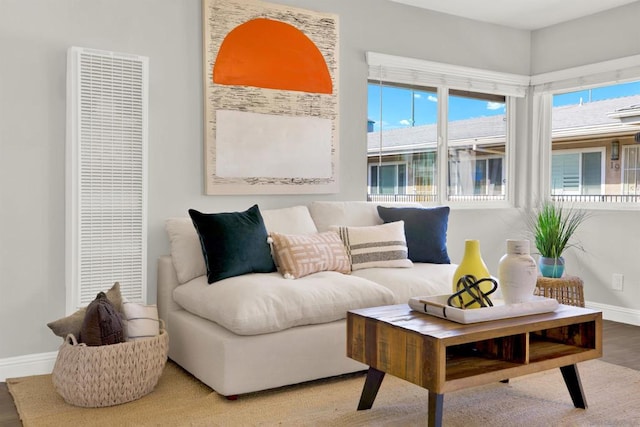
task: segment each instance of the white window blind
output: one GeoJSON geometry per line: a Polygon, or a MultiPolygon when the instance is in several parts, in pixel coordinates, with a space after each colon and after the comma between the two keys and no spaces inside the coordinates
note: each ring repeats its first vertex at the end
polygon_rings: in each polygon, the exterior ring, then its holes
{"type": "Polygon", "coordinates": [[[554,154],[552,164],[552,192],[555,194],[580,194],[580,153],[572,153],[570,154],[554,154]]]}
{"type": "Polygon", "coordinates": [[[420,59],[403,57],[373,52],[367,52],[366,57],[369,68],[369,79],[373,80],[431,87],[445,86],[452,89],[518,97],[522,97],[526,95],[530,80],[529,76],[498,72],[435,62],[420,59]]]}
{"type": "Polygon", "coordinates": [[[115,281],[120,282],[122,294],[131,300],[146,302],[146,169],[148,93],[148,58],[139,56],[72,47],[68,53],[67,88],[67,235],[66,247],[67,281],[67,312],[71,312],[93,300],[98,292],[110,288],[115,281]]]}
{"type": "Polygon", "coordinates": [[[531,83],[534,94],[547,93],[556,93],[572,91],[576,91],[606,84],[620,83],[633,80],[637,80],[640,75],[640,55],[637,55],[608,61],[546,73],[535,75],[531,77],[531,83]]]}

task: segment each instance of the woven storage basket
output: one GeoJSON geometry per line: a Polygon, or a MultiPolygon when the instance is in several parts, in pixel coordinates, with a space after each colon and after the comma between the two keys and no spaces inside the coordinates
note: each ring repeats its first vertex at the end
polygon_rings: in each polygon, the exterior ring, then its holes
{"type": "Polygon", "coordinates": [[[78,344],[74,335],[69,335],[59,350],[52,374],[52,379],[55,390],[70,404],[83,407],[103,407],[125,403],[143,397],[154,389],[161,375],[167,359],[169,338],[161,322],[160,334],[156,337],[110,345],[98,346],[89,346],[78,344]]]}

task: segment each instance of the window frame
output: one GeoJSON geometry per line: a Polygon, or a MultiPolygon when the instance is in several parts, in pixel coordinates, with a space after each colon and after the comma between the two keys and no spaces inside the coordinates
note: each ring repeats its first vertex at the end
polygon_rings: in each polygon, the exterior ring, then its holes
{"type": "MultiPolygon", "coordinates": [[[[530,206],[537,206],[541,199],[551,199],[552,121],[553,95],[640,80],[640,55],[626,57],[531,76],[530,101],[532,112],[530,119],[532,124],[531,151],[534,155],[531,164],[531,190],[527,197],[526,203],[530,206]]],[[[640,202],[589,202],[577,201],[570,203],[577,208],[597,210],[621,210],[638,209],[640,202]]]]}
{"type": "MultiPolygon", "coordinates": [[[[515,189],[517,185],[515,171],[516,148],[515,143],[517,109],[516,98],[526,96],[529,81],[529,77],[512,74],[500,73],[406,58],[402,58],[368,52],[369,74],[368,84],[388,85],[422,90],[425,88],[436,89],[438,98],[437,115],[436,165],[437,171],[435,179],[437,191],[434,201],[422,202],[426,204],[441,205],[445,204],[457,207],[468,208],[490,207],[495,208],[513,207],[515,203],[515,189]],[[506,188],[503,200],[454,200],[449,194],[449,156],[447,143],[448,139],[448,99],[450,91],[457,92],[470,92],[489,95],[504,96],[506,126],[505,137],[505,154],[503,164],[503,184],[506,188]]],[[[368,178],[368,191],[371,187],[368,178]]]]}

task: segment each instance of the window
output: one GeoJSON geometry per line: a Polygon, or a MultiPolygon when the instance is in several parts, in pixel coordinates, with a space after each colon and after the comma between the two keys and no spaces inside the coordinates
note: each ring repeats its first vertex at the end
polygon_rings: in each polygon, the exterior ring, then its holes
{"type": "Polygon", "coordinates": [[[604,183],[603,164],[603,149],[595,151],[563,152],[559,151],[552,154],[552,196],[571,195],[599,195],[603,194],[604,183]]]}
{"type": "Polygon", "coordinates": [[[404,200],[427,201],[434,200],[437,193],[437,124],[437,93],[436,89],[384,84],[372,82],[369,85],[369,128],[368,167],[369,198],[377,200],[404,200]]]}
{"type": "Polygon", "coordinates": [[[506,110],[505,97],[493,95],[454,91],[450,91],[448,119],[449,151],[449,200],[504,200],[506,187],[505,177],[506,135],[506,110]]]}
{"type": "Polygon", "coordinates": [[[591,202],[604,203],[633,202],[637,201],[636,186],[637,161],[636,136],[640,130],[640,80],[623,83],[601,85],[578,91],[561,92],[553,95],[551,114],[551,148],[552,152],[550,192],[552,199],[575,202],[591,202]]]}
{"type": "Polygon", "coordinates": [[[374,194],[406,194],[406,174],[406,164],[382,164],[380,165],[372,165],[369,175],[370,177],[370,192],[374,194]]]}
{"type": "MultiPolygon", "coordinates": [[[[438,93],[438,89],[376,82],[369,82],[369,90],[368,193],[371,200],[398,200],[435,201],[438,197],[438,93]]],[[[465,91],[450,90],[440,92],[448,95],[447,127],[448,133],[447,191],[444,196],[450,201],[506,200],[506,157],[507,113],[505,96],[477,93],[465,91]]]]}
{"type": "MultiPolygon", "coordinates": [[[[640,148],[637,144],[632,146],[628,145],[624,147],[623,160],[624,167],[623,168],[622,193],[625,196],[640,196],[640,148]]],[[[640,201],[636,198],[629,198],[633,201],[640,201]]]]}
{"type": "Polygon", "coordinates": [[[514,139],[515,97],[524,97],[529,84],[529,77],[455,66],[427,61],[368,52],[367,57],[369,68],[368,103],[367,179],[369,200],[382,201],[396,200],[444,203],[492,201],[509,202],[512,189],[509,178],[513,171],[511,149],[514,139]]]}

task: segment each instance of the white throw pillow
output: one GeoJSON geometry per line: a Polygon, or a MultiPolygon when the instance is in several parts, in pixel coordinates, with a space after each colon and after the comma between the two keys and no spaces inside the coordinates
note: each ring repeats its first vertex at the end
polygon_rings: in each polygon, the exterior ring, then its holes
{"type": "Polygon", "coordinates": [[[185,283],[197,277],[206,275],[206,267],[199,238],[192,221],[188,216],[181,218],[170,218],[165,221],[165,227],[170,241],[172,261],[180,284],[185,283]]]}
{"type": "Polygon", "coordinates": [[[153,337],[159,335],[159,321],[157,305],[145,305],[124,300],[123,303],[123,309],[127,323],[127,341],[133,341],[153,337]]]}
{"type": "Polygon", "coordinates": [[[406,242],[404,224],[403,220],[390,223],[372,226],[358,227],[332,226],[330,229],[337,232],[342,240],[351,261],[351,267],[353,271],[373,267],[410,267],[414,264],[408,258],[408,250],[406,242]]]}

